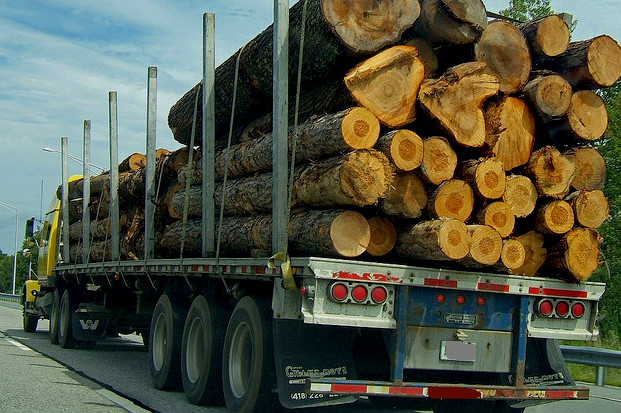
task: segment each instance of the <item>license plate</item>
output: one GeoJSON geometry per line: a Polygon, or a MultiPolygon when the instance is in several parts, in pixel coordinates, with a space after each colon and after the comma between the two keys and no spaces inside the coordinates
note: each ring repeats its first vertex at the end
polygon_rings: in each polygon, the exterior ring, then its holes
{"type": "Polygon", "coordinates": [[[476,344],[473,342],[451,341],[442,341],[441,346],[440,359],[448,361],[474,362],[476,359],[476,344]]]}

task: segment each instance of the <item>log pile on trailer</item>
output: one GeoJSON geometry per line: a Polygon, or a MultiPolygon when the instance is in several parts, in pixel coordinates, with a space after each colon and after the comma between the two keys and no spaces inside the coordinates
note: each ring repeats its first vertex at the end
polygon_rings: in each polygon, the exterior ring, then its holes
{"type": "MultiPolygon", "coordinates": [[[[306,21],[302,21],[302,1],[290,8],[290,91],[296,91],[298,53],[302,53],[298,135],[290,127],[289,142],[296,152],[289,227],[290,253],[379,260],[396,263],[423,262],[488,271],[562,278],[574,282],[586,281],[598,265],[600,236],[596,229],[608,217],[608,202],[602,191],[606,175],[604,159],[590,144],[602,136],[608,124],[604,102],[594,90],[613,85],[621,74],[621,47],[608,35],[571,43],[567,24],[556,14],[518,25],[487,19],[485,7],[480,0],[401,0],[366,2],[309,1],[306,21]],[[299,49],[302,24],[306,24],[305,49],[299,49]]],[[[221,246],[224,256],[266,255],[271,248],[272,124],[272,29],[271,25],[216,69],[216,178],[215,205],[223,208],[221,246]],[[236,60],[240,65],[231,147],[227,146],[236,60]]],[[[188,147],[159,154],[156,169],[156,257],[172,257],[188,257],[201,255],[202,160],[195,149],[191,171],[188,166],[188,147]],[[187,204],[187,223],[182,221],[187,204]]],[[[143,259],[145,165],[139,155],[133,155],[119,165],[122,220],[122,259],[143,259]]],[[[109,259],[107,174],[91,178],[91,216],[99,221],[92,227],[91,260],[109,259]]],[[[193,128],[197,145],[201,142],[202,111],[195,113],[194,103],[203,93],[199,82],[170,109],[168,122],[176,141],[188,146],[193,128]]],[[[73,226],[81,219],[79,182],[70,186],[73,226]]],[[[72,260],[80,262],[80,230],[72,230],[72,260]]],[[[291,127],[295,114],[290,104],[291,127]]]]}

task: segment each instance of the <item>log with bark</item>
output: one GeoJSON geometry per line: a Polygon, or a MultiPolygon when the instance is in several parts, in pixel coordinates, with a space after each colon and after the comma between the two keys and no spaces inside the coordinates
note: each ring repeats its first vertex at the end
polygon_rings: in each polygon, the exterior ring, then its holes
{"type": "Polygon", "coordinates": [[[415,219],[420,217],[427,204],[427,195],[425,187],[423,183],[415,173],[407,173],[397,174],[386,193],[385,197],[381,199],[379,205],[382,212],[387,215],[405,219],[415,219]]]}
{"type": "Polygon", "coordinates": [[[424,65],[418,57],[418,51],[413,46],[395,46],[379,53],[356,66],[345,77],[345,83],[353,98],[362,106],[367,108],[376,115],[381,122],[391,128],[397,128],[411,123],[416,115],[416,107],[418,92],[424,77],[424,65]]]}
{"type": "Polygon", "coordinates": [[[146,156],[140,153],[133,153],[127,157],[119,164],[118,169],[119,173],[123,172],[134,171],[138,170],[142,167],[146,166],[146,156]]]}
{"type": "Polygon", "coordinates": [[[498,92],[499,88],[499,83],[496,77],[485,73],[487,64],[480,62],[470,62],[453,67],[446,72],[438,79],[429,79],[424,81],[419,92],[419,100],[421,104],[450,134],[461,145],[468,147],[481,147],[485,141],[485,120],[481,106],[484,100],[498,92]]]}
{"type": "MultiPolygon", "coordinates": [[[[98,196],[101,192],[103,190],[104,186],[109,179],[109,172],[105,172],[101,174],[95,175],[90,177],[90,190],[91,196],[98,196]]],[[[69,181],[68,186],[68,192],[69,200],[73,200],[75,199],[82,198],[83,192],[83,178],[76,179],[78,180],[69,181]]],[[[62,185],[59,185],[56,191],[56,195],[58,199],[62,199],[62,185]]]]}
{"type": "Polygon", "coordinates": [[[444,182],[433,191],[429,196],[427,210],[432,218],[451,218],[466,222],[472,213],[474,205],[474,194],[471,187],[465,181],[457,179],[452,179],[444,182]]]}
{"type": "Polygon", "coordinates": [[[438,70],[439,64],[438,59],[434,50],[430,42],[424,39],[420,38],[414,38],[406,41],[403,45],[411,46],[416,48],[418,52],[418,56],[422,63],[423,63],[424,69],[425,78],[431,78],[435,77],[436,71],[438,70]]]}
{"type": "MultiPolygon", "coordinates": [[[[420,14],[419,0],[383,0],[371,2],[322,0],[309,2],[305,27],[304,67],[310,69],[302,71],[302,90],[309,90],[332,76],[337,76],[352,66],[357,58],[370,54],[399,41],[404,30],[410,27],[420,14]]],[[[236,137],[251,121],[271,112],[273,28],[272,24],[216,68],[216,97],[215,134],[217,140],[225,141],[228,135],[235,67],[238,56],[241,52],[239,64],[240,70],[235,112],[236,137]]],[[[198,102],[202,101],[202,86],[199,82],[170,109],[168,123],[177,142],[187,145],[190,141],[195,98],[198,93],[198,102]]],[[[289,43],[290,58],[289,83],[293,91],[297,82],[297,64],[300,51],[299,44],[301,31],[303,2],[297,2],[290,10],[289,43]]],[[[196,116],[195,142],[200,145],[202,133],[202,115],[200,109],[196,116]]]]}
{"type": "Polygon", "coordinates": [[[395,247],[396,254],[403,259],[410,261],[418,260],[448,261],[462,259],[468,254],[471,242],[471,238],[466,226],[462,221],[451,219],[438,219],[440,220],[424,221],[410,227],[399,233],[395,247]]]}
{"type": "Polygon", "coordinates": [[[540,119],[546,121],[552,118],[560,117],[568,112],[572,98],[572,89],[568,82],[561,76],[554,74],[545,73],[535,77],[526,84],[522,91],[522,97],[528,104],[535,115],[540,119]]]}
{"type": "Polygon", "coordinates": [[[609,218],[609,201],[601,190],[582,190],[570,194],[566,200],[572,207],[577,225],[590,228],[597,229],[605,220],[609,218]]]}
{"type": "Polygon", "coordinates": [[[587,280],[597,268],[599,264],[599,245],[601,241],[601,236],[594,229],[577,227],[572,229],[556,243],[552,245],[548,248],[548,254],[546,262],[546,270],[555,275],[566,278],[571,281],[576,282],[582,282],[587,280]]]}
{"type": "Polygon", "coordinates": [[[514,269],[509,269],[509,273],[530,276],[535,276],[540,268],[545,263],[547,255],[547,250],[544,246],[544,236],[536,231],[532,230],[515,238],[523,245],[525,252],[525,259],[523,265],[514,269]]]}
{"type": "Polygon", "coordinates": [[[532,65],[530,53],[525,37],[520,30],[510,23],[499,20],[489,22],[475,46],[475,60],[487,63],[487,73],[495,75],[500,82],[499,90],[507,94],[515,93],[521,89],[528,81],[532,65]]]}
{"type": "Polygon", "coordinates": [[[486,158],[472,159],[463,161],[458,165],[455,176],[467,182],[475,192],[478,197],[485,199],[497,199],[504,195],[506,179],[502,163],[499,159],[491,157],[492,158],[486,158]]]}
{"type": "Polygon", "coordinates": [[[571,205],[563,200],[552,200],[551,202],[546,202],[539,206],[535,214],[535,218],[534,229],[543,234],[563,234],[568,232],[574,225],[575,216],[571,205]]]}
{"type": "Polygon", "coordinates": [[[392,251],[396,243],[397,233],[395,226],[389,219],[382,217],[376,216],[367,220],[370,228],[370,240],[366,250],[368,254],[374,257],[384,256],[392,251]]]}
{"type": "Polygon", "coordinates": [[[589,142],[597,140],[603,135],[607,128],[608,124],[608,117],[606,107],[602,98],[593,91],[585,90],[580,90],[573,94],[571,100],[570,107],[565,116],[558,120],[549,122],[546,126],[546,130],[553,143],[558,146],[563,146],[572,145],[578,142],[589,142]]]}
{"type": "Polygon", "coordinates": [[[538,195],[537,194],[537,189],[528,177],[521,175],[510,175],[506,177],[505,192],[502,197],[503,202],[507,203],[516,217],[521,218],[528,216],[532,213],[536,205],[538,195]]]}
{"type": "Polygon", "coordinates": [[[389,132],[380,137],[375,148],[386,155],[399,171],[411,171],[417,168],[421,165],[423,158],[423,140],[413,131],[405,129],[398,129],[389,132]]]}
{"type": "Polygon", "coordinates": [[[551,146],[546,146],[534,152],[533,152],[524,170],[525,175],[531,177],[540,195],[560,199],[564,198],[569,192],[571,183],[575,174],[575,166],[571,159],[563,155],[555,148],[551,146]]]}
{"type": "Polygon", "coordinates": [[[518,27],[525,37],[530,47],[531,53],[535,58],[540,56],[544,57],[548,56],[552,57],[557,56],[566,51],[570,40],[570,31],[568,26],[565,22],[559,15],[554,14],[534,19],[529,22],[519,24],[518,27]]]}
{"type": "Polygon", "coordinates": [[[515,216],[510,205],[505,202],[497,201],[488,204],[477,212],[475,219],[478,224],[490,226],[496,230],[504,238],[508,237],[513,232],[515,224],[515,216]]]}
{"type": "Polygon", "coordinates": [[[453,178],[457,163],[457,157],[456,153],[449,143],[445,138],[434,136],[423,141],[423,158],[420,167],[420,171],[421,175],[425,180],[433,185],[438,185],[444,181],[453,178]]]}
{"type": "Polygon", "coordinates": [[[487,17],[485,7],[482,1],[478,0],[421,0],[421,6],[420,17],[414,22],[413,31],[419,36],[425,38],[436,44],[457,44],[472,43],[480,37],[487,25],[487,17]]]}
{"type": "MultiPolygon", "coordinates": [[[[111,234],[111,218],[106,218],[100,221],[95,221],[90,223],[90,233],[91,239],[96,240],[109,239],[111,234]]],[[[82,220],[75,223],[70,225],[69,228],[70,241],[82,241],[82,220]]],[[[119,217],[119,225],[122,230],[127,223],[127,216],[125,213],[121,213],[119,217]]]]}
{"type": "Polygon", "coordinates": [[[571,183],[572,187],[578,190],[586,190],[603,189],[606,179],[606,165],[605,160],[599,151],[594,148],[587,146],[580,146],[564,152],[565,156],[572,160],[576,168],[574,178],[571,183]]]}
{"type": "Polygon", "coordinates": [[[597,89],[611,86],[621,77],[621,48],[614,39],[606,35],[602,35],[591,39],[570,43],[566,51],[558,56],[547,59],[541,59],[536,63],[539,67],[557,72],[567,79],[574,89],[597,89]]]}

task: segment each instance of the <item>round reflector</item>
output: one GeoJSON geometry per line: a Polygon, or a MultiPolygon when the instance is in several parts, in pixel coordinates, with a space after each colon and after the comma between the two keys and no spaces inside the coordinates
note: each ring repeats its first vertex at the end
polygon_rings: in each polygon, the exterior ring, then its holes
{"type": "Polygon", "coordinates": [[[477,303],[479,306],[483,306],[485,304],[485,300],[484,297],[480,296],[477,299],[477,303]]]}
{"type": "Polygon", "coordinates": [[[564,317],[568,315],[569,311],[569,305],[567,302],[563,301],[559,301],[556,305],[556,314],[560,317],[564,317]]]}
{"type": "Polygon", "coordinates": [[[346,299],[347,298],[348,290],[347,286],[341,283],[336,283],[332,285],[331,290],[331,297],[337,301],[342,301],[346,299]]]}
{"type": "Polygon", "coordinates": [[[541,316],[547,317],[551,316],[551,315],[553,311],[553,305],[551,301],[547,300],[543,300],[539,302],[538,311],[541,316]]]}
{"type": "Polygon", "coordinates": [[[383,287],[379,286],[381,287],[376,287],[372,289],[371,296],[373,301],[378,304],[382,303],[386,300],[387,296],[387,290],[383,287]]]}
{"type": "Polygon", "coordinates": [[[585,311],[585,307],[583,303],[579,302],[576,303],[571,307],[572,316],[576,318],[580,318],[584,315],[585,311]]]}
{"type": "Polygon", "coordinates": [[[445,301],[445,296],[441,293],[437,295],[436,300],[437,302],[441,304],[445,301]]]}
{"type": "Polygon", "coordinates": [[[359,286],[354,287],[352,291],[352,296],[355,301],[360,302],[364,301],[367,297],[368,293],[366,287],[361,285],[357,285],[359,286]]]}
{"type": "Polygon", "coordinates": [[[463,305],[464,304],[466,300],[464,296],[460,295],[457,298],[457,303],[461,305],[463,305]]]}

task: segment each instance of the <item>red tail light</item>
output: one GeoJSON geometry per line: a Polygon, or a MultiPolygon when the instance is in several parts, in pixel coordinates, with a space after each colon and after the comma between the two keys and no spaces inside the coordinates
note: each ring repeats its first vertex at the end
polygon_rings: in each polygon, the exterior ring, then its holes
{"type": "Polygon", "coordinates": [[[463,305],[464,304],[466,300],[464,296],[460,295],[457,298],[457,303],[461,305],[463,305]]]}
{"type": "Polygon", "coordinates": [[[547,300],[543,300],[539,301],[537,308],[537,311],[541,316],[546,317],[550,317],[552,314],[554,309],[553,305],[551,301],[546,299],[547,300]]]}
{"type": "Polygon", "coordinates": [[[485,304],[485,300],[484,297],[480,296],[477,299],[477,305],[482,306],[485,304]]]}
{"type": "Polygon", "coordinates": [[[577,303],[574,303],[571,309],[571,311],[572,317],[576,318],[580,318],[584,315],[585,311],[585,307],[583,303],[579,302],[575,302],[577,303]]]}
{"type": "Polygon", "coordinates": [[[387,290],[382,286],[378,286],[380,287],[374,287],[371,293],[371,297],[374,302],[378,304],[379,304],[383,303],[387,298],[387,294],[388,296],[387,290]]]}
{"type": "Polygon", "coordinates": [[[569,313],[570,307],[569,309],[569,304],[565,301],[559,301],[556,305],[556,314],[560,317],[566,317],[569,313]]]}
{"type": "Polygon", "coordinates": [[[344,301],[347,297],[348,293],[348,289],[346,285],[342,283],[337,283],[333,284],[330,290],[331,295],[334,300],[339,301],[344,301]]]}
{"type": "Polygon", "coordinates": [[[445,296],[441,293],[436,296],[436,301],[441,304],[445,301],[445,296]]]}
{"type": "Polygon", "coordinates": [[[365,301],[368,295],[368,292],[366,287],[362,285],[358,285],[352,289],[352,297],[355,301],[360,302],[365,301]]]}

